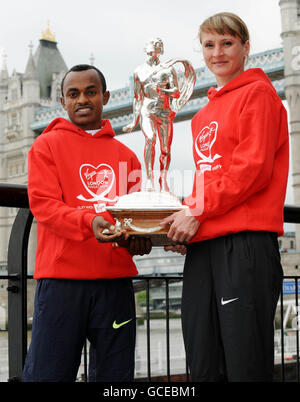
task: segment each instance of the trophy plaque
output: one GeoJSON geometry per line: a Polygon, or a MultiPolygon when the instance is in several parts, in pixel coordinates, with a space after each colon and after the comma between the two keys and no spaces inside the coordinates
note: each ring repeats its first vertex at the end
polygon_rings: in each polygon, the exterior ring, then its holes
{"type": "Polygon", "coordinates": [[[146,62],[134,71],[134,84],[133,117],[132,122],[123,128],[123,132],[130,132],[136,128],[139,123],[145,138],[144,158],[146,175],[146,182],[142,191],[121,196],[113,206],[108,206],[107,209],[116,220],[116,231],[126,229],[131,235],[151,238],[152,246],[161,246],[175,244],[166,236],[170,227],[162,227],[158,224],[165,218],[173,213],[185,208],[177,197],[170,192],[167,180],[167,174],[171,158],[171,148],[173,133],[173,121],[177,113],[186,103],[192,94],[196,79],[196,75],[191,63],[186,60],[176,59],[161,63],[159,59],[164,50],[162,39],[153,38],[145,45],[146,62]],[[160,191],[155,191],[153,169],[155,157],[155,144],[158,135],[160,146],[160,175],[159,179],[160,191]],[[184,74],[180,81],[174,66],[177,62],[184,66],[184,74]]]}

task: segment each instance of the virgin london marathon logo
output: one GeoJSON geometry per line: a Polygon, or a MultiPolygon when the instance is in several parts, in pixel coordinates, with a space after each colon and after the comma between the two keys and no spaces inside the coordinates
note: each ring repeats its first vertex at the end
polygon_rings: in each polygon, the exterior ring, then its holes
{"type": "MultiPolygon", "coordinates": [[[[209,125],[204,127],[200,132],[196,138],[195,143],[195,149],[199,157],[197,164],[200,165],[200,169],[203,173],[206,170],[212,170],[212,163],[217,159],[223,157],[218,154],[212,155],[212,148],[217,138],[218,127],[218,123],[216,121],[212,121],[209,125]]],[[[217,166],[221,167],[220,165],[217,166]]]]}
{"type": "Polygon", "coordinates": [[[83,185],[86,191],[90,194],[91,198],[87,198],[81,194],[77,198],[84,201],[91,202],[97,202],[101,201],[108,202],[112,202],[117,201],[118,197],[112,199],[108,198],[108,195],[113,188],[115,181],[115,174],[111,166],[101,163],[96,167],[90,164],[82,164],[79,170],[79,175],[83,185]]]}

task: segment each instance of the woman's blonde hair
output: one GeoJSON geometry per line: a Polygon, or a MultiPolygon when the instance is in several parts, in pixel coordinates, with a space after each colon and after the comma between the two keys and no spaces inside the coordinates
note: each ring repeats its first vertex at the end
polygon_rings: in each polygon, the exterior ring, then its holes
{"type": "Polygon", "coordinates": [[[236,37],[237,36],[240,38],[242,43],[245,44],[249,39],[249,32],[247,27],[243,20],[235,14],[227,12],[222,12],[214,15],[208,18],[200,25],[199,32],[199,39],[202,44],[202,40],[201,36],[202,32],[215,32],[221,35],[228,34],[236,37]]]}

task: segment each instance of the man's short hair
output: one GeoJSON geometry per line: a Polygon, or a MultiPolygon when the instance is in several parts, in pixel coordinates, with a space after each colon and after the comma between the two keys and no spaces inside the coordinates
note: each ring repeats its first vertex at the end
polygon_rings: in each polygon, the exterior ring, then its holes
{"type": "Polygon", "coordinates": [[[65,79],[67,75],[71,72],[75,72],[84,71],[92,69],[96,71],[98,74],[101,82],[103,94],[104,93],[106,92],[106,82],[105,78],[103,74],[99,69],[92,65],[84,64],[80,64],[74,66],[66,72],[66,73],[62,80],[61,85],[61,92],[62,96],[64,96],[63,89],[65,79]]]}

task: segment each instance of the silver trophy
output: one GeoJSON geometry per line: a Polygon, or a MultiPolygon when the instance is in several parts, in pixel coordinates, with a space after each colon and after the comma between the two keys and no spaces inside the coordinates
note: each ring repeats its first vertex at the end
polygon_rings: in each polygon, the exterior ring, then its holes
{"type": "Polygon", "coordinates": [[[130,132],[136,128],[139,123],[145,138],[144,158],[146,174],[146,182],[141,192],[137,192],[121,196],[115,205],[106,208],[115,216],[117,229],[127,229],[131,234],[151,237],[153,246],[171,244],[166,235],[167,229],[158,225],[160,221],[174,212],[184,208],[180,201],[175,195],[170,193],[167,178],[171,157],[171,147],[173,135],[173,121],[177,113],[186,103],[192,94],[196,79],[196,74],[190,62],[180,59],[174,59],[161,63],[159,58],[164,52],[163,41],[159,38],[152,38],[145,45],[146,62],[135,69],[134,77],[133,121],[123,128],[123,132],[130,132]],[[160,146],[160,174],[159,181],[160,191],[155,191],[153,170],[155,158],[155,144],[158,135],[160,146]],[[179,80],[174,65],[180,62],[184,67],[184,73],[179,86],[179,80]]]}

